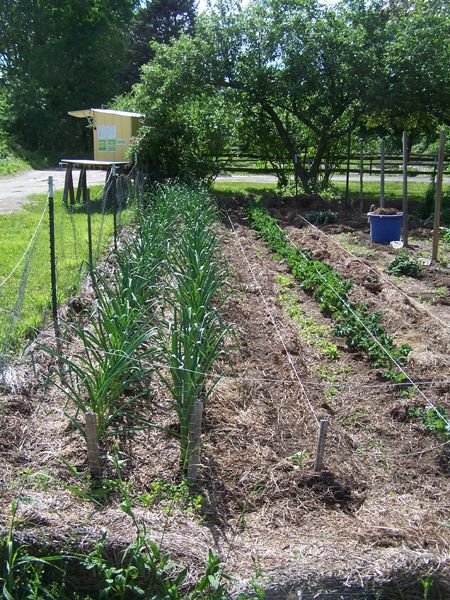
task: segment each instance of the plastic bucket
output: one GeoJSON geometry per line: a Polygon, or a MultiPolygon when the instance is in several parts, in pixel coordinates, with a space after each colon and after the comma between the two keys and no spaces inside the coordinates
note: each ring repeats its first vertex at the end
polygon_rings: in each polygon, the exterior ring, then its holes
{"type": "Polygon", "coordinates": [[[401,236],[401,232],[403,220],[403,213],[399,213],[395,215],[385,215],[373,213],[368,213],[370,224],[370,231],[371,241],[375,243],[387,244],[393,241],[399,241],[401,236]]]}

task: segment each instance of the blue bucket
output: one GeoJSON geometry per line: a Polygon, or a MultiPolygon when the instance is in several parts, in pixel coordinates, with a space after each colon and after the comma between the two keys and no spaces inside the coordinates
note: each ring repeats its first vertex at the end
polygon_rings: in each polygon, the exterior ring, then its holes
{"type": "Polygon", "coordinates": [[[401,232],[403,220],[403,213],[399,213],[395,215],[385,215],[373,213],[368,213],[370,224],[370,231],[371,241],[375,243],[386,244],[390,243],[392,241],[399,241],[401,236],[401,232]]]}

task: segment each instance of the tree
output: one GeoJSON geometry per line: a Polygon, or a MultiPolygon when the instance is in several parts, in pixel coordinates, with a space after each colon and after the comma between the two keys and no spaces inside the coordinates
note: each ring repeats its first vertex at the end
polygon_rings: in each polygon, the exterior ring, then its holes
{"type": "Polygon", "coordinates": [[[127,66],[122,76],[126,86],[129,87],[138,81],[140,67],[150,61],[154,55],[151,44],[156,43],[167,44],[184,33],[193,35],[196,16],[196,0],[148,0],[135,12],[128,39],[127,66]]]}
{"type": "Polygon", "coordinates": [[[134,144],[133,150],[139,154],[141,163],[145,162],[148,170],[154,179],[178,178],[187,181],[202,180],[208,182],[218,174],[220,157],[236,142],[236,133],[240,117],[234,109],[234,104],[229,91],[217,90],[209,84],[199,88],[193,72],[198,66],[195,39],[184,35],[170,45],[154,44],[155,58],[143,67],[141,82],[134,87],[131,95],[127,99],[121,98],[121,106],[139,111],[147,115],[134,144]]]}
{"type": "Polygon", "coordinates": [[[76,126],[67,115],[67,110],[100,105],[108,101],[118,90],[118,75],[123,67],[125,55],[125,25],[131,20],[132,0],[74,0],[61,2],[56,0],[6,0],[0,9],[3,25],[0,37],[0,73],[10,108],[9,130],[25,147],[42,151],[67,149],[76,145],[74,132],[76,126]]]}

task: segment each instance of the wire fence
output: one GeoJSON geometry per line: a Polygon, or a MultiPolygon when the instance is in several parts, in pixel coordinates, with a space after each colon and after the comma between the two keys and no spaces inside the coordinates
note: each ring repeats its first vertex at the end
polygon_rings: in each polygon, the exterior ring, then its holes
{"type": "MultiPolygon", "coordinates": [[[[37,336],[51,315],[52,303],[51,258],[49,228],[49,196],[34,200],[20,211],[0,217],[0,231],[2,259],[0,266],[0,375],[5,371],[13,356],[37,336]]],[[[136,188],[135,181],[124,175],[108,175],[104,185],[93,188],[89,202],[80,202],[68,205],[64,203],[62,190],[54,190],[54,246],[57,302],[61,305],[77,293],[83,277],[87,273],[89,258],[89,246],[92,246],[92,258],[94,265],[110,243],[111,238],[117,239],[117,232],[129,218],[135,204],[136,188]],[[88,234],[88,211],[91,224],[91,240],[88,234]]]]}

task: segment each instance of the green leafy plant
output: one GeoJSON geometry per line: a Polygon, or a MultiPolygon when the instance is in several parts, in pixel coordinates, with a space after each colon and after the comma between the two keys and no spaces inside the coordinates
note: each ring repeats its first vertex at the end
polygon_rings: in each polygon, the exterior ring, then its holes
{"type": "Polygon", "coordinates": [[[408,412],[409,416],[420,418],[424,426],[427,430],[436,434],[444,439],[450,439],[450,430],[449,415],[447,410],[441,406],[437,406],[435,410],[433,407],[419,408],[409,407],[408,412]]]}
{"type": "Polygon", "coordinates": [[[406,250],[402,250],[394,259],[389,265],[387,269],[387,272],[392,275],[399,276],[406,276],[414,278],[420,277],[421,271],[421,267],[418,261],[411,257],[406,250]]]}
{"type": "Polygon", "coordinates": [[[321,225],[335,223],[337,222],[337,214],[328,210],[324,211],[310,211],[305,214],[305,219],[312,223],[312,224],[321,225]]]}
{"type": "Polygon", "coordinates": [[[317,301],[322,311],[336,322],[334,334],[345,337],[349,347],[362,350],[367,354],[373,366],[384,368],[383,376],[398,382],[403,381],[405,377],[399,366],[405,364],[406,358],[411,349],[409,345],[404,344],[397,348],[392,339],[381,325],[382,315],[377,312],[370,313],[368,305],[352,303],[347,296],[354,282],[342,278],[330,265],[313,259],[310,252],[295,248],[277,222],[261,204],[255,201],[247,203],[246,208],[250,223],[256,229],[272,251],[286,263],[294,277],[299,281],[303,289],[317,301]]]}

